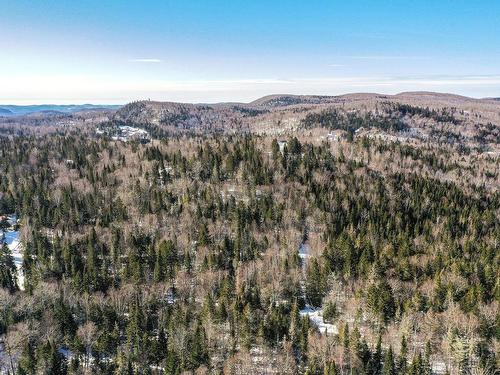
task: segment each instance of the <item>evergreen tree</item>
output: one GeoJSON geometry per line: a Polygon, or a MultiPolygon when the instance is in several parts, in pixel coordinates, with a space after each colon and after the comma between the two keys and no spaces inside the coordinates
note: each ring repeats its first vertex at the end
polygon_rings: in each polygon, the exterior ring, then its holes
{"type": "Polygon", "coordinates": [[[18,374],[31,375],[36,375],[36,355],[34,346],[32,340],[27,339],[25,343],[18,365],[18,374]]]}
{"type": "Polygon", "coordinates": [[[401,347],[397,362],[397,369],[399,374],[406,374],[407,368],[407,359],[408,351],[407,344],[405,336],[403,336],[401,340],[401,347]]]}
{"type": "Polygon", "coordinates": [[[397,374],[396,367],[394,361],[394,357],[392,347],[391,345],[388,350],[386,352],[384,357],[383,366],[383,375],[395,375],[397,374]]]}
{"type": "Polygon", "coordinates": [[[17,289],[17,271],[12,254],[10,250],[6,244],[3,244],[0,250],[0,286],[9,290],[12,292],[17,289]]]}
{"type": "Polygon", "coordinates": [[[307,268],[306,281],[306,295],[307,301],[311,306],[316,307],[322,306],[321,305],[324,294],[325,284],[321,270],[318,260],[314,258],[310,262],[307,268]]]}
{"type": "Polygon", "coordinates": [[[371,374],[377,375],[381,374],[382,370],[382,354],[381,335],[379,334],[375,351],[371,357],[371,359],[369,365],[369,371],[367,371],[371,374]]]}

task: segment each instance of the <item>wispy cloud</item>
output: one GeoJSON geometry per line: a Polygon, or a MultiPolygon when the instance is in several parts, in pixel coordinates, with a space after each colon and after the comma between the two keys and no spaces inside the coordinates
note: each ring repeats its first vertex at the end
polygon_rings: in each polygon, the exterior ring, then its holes
{"type": "Polygon", "coordinates": [[[137,58],[136,59],[132,59],[128,60],[131,62],[138,63],[161,63],[162,61],[161,59],[153,58],[137,58]]]}
{"type": "Polygon", "coordinates": [[[333,68],[339,67],[343,67],[347,66],[344,64],[338,64],[332,63],[334,64],[328,64],[329,67],[335,67],[333,68]]]}

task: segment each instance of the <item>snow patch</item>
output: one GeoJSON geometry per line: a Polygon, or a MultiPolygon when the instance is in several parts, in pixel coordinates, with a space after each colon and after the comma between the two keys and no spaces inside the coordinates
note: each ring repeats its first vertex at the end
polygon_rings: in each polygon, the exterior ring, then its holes
{"type": "Polygon", "coordinates": [[[112,137],[113,140],[118,140],[126,142],[127,141],[134,138],[135,139],[149,139],[149,134],[146,130],[134,127],[124,125],[122,126],[118,126],[118,134],[112,137]]]}
{"type": "Polygon", "coordinates": [[[58,349],[58,352],[64,356],[67,361],[71,360],[74,356],[73,352],[69,349],[64,347],[62,347],[58,349]]]}
{"type": "Polygon", "coordinates": [[[323,308],[315,309],[307,305],[305,308],[299,311],[300,316],[308,316],[312,323],[317,326],[321,334],[338,334],[338,328],[335,324],[326,323],[323,318],[323,308]]]}
{"type": "Polygon", "coordinates": [[[17,271],[17,277],[18,285],[21,290],[24,290],[24,274],[22,269],[23,259],[23,249],[22,244],[20,240],[20,234],[19,230],[13,230],[18,222],[17,215],[13,214],[14,215],[8,215],[7,219],[9,224],[11,225],[11,229],[0,231],[0,245],[2,241],[7,245],[12,255],[17,271]]]}
{"type": "Polygon", "coordinates": [[[302,243],[299,248],[299,257],[303,259],[305,259],[309,257],[310,256],[309,254],[310,248],[308,244],[306,243],[302,243]]]}
{"type": "Polygon", "coordinates": [[[432,372],[435,374],[445,374],[447,369],[446,363],[441,361],[434,361],[432,364],[432,372]]]}

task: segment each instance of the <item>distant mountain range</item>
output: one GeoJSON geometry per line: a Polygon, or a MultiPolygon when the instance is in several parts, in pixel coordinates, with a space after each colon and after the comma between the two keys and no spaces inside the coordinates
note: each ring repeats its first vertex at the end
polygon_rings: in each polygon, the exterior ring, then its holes
{"type": "Polygon", "coordinates": [[[6,116],[10,115],[13,115],[12,111],[8,110],[9,109],[1,108],[0,106],[0,115],[5,115],[3,116],[8,115],[6,116]]]}
{"type": "Polygon", "coordinates": [[[265,96],[249,103],[226,103],[200,104],[151,101],[137,101],[124,105],[111,115],[111,119],[121,124],[152,124],[162,126],[173,126],[177,129],[214,128],[233,128],[235,124],[241,124],[246,123],[251,126],[264,122],[272,122],[274,114],[279,113],[283,120],[299,121],[307,112],[331,108],[347,106],[351,110],[377,103],[381,105],[385,103],[402,103],[425,108],[429,107],[441,110],[445,108],[457,108],[470,111],[470,106],[483,106],[494,105],[497,111],[498,99],[492,98],[478,99],[452,94],[419,91],[421,92],[405,92],[394,95],[388,95],[373,93],[357,93],[334,96],[277,94],[265,96]]]}
{"type": "Polygon", "coordinates": [[[81,111],[95,110],[112,109],[117,109],[121,107],[120,105],[96,105],[92,104],[72,105],[52,105],[48,104],[44,105],[0,105],[0,116],[10,116],[25,115],[33,113],[44,112],[53,112],[64,113],[68,114],[81,111]]]}
{"type": "Polygon", "coordinates": [[[293,95],[284,94],[266,96],[249,103],[231,103],[199,104],[147,101],[132,102],[115,111],[109,111],[108,120],[101,127],[105,133],[107,125],[113,127],[126,125],[147,130],[153,138],[168,136],[172,134],[183,133],[227,132],[231,133],[246,132],[277,135],[283,137],[285,133],[303,129],[320,128],[346,136],[356,131],[371,137],[382,137],[399,140],[412,139],[421,139],[426,141],[457,143],[468,146],[481,144],[493,147],[499,142],[500,101],[493,99],[477,99],[452,94],[428,92],[405,92],[394,95],[388,95],[372,93],[358,93],[335,96],[293,95]]]}

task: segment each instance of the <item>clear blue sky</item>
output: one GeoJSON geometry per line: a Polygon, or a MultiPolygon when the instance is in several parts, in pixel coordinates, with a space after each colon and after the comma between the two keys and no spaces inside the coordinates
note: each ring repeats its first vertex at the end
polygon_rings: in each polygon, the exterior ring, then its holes
{"type": "Polygon", "coordinates": [[[425,90],[457,93],[477,97],[500,96],[500,0],[370,0],[300,0],[194,1],[184,0],[132,1],[96,0],[82,1],[0,0],[0,103],[120,103],[143,98],[192,102],[247,101],[270,93],[339,94],[350,92],[370,92],[393,93],[410,90],[425,90]]]}

